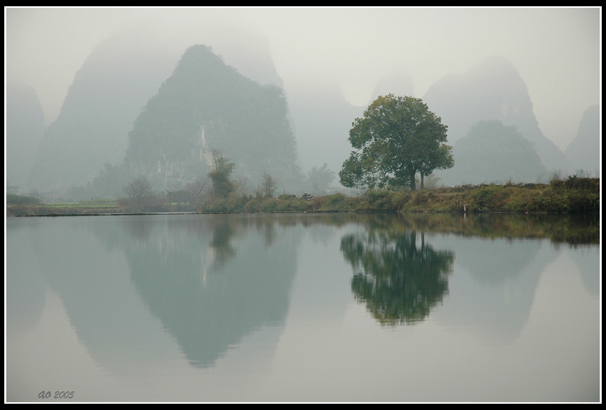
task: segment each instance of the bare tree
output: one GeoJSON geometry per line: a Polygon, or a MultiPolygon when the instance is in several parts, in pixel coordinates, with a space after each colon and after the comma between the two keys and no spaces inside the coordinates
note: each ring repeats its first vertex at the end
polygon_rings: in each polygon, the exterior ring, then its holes
{"type": "Polygon", "coordinates": [[[135,179],[122,189],[126,195],[127,199],[129,205],[138,208],[150,205],[155,197],[151,184],[145,176],[135,179]]]}
{"type": "Polygon", "coordinates": [[[273,197],[275,191],[277,187],[277,183],[275,179],[270,175],[266,172],[265,172],[263,177],[262,184],[262,191],[265,197],[270,198],[268,197],[273,197]]]}
{"type": "Polygon", "coordinates": [[[201,204],[207,194],[209,190],[210,180],[206,177],[201,176],[194,180],[188,183],[186,188],[189,192],[191,201],[193,205],[197,205],[201,204]]]}

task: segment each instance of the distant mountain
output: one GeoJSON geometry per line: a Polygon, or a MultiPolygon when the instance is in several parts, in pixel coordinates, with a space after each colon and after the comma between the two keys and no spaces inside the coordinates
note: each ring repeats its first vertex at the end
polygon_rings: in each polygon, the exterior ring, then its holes
{"type": "Polygon", "coordinates": [[[39,144],[45,130],[44,119],[44,114],[39,100],[34,89],[20,80],[8,78],[6,92],[6,176],[8,184],[14,186],[20,186],[20,193],[28,193],[30,188],[28,181],[30,170],[39,144]]]}
{"type": "Polygon", "coordinates": [[[40,191],[55,190],[88,183],[96,176],[106,163],[116,164],[122,161],[127,147],[128,135],[134,120],[149,97],[155,93],[163,80],[167,78],[174,66],[177,56],[171,57],[143,35],[137,37],[117,35],[102,43],[94,49],[76,75],[69,89],[58,117],[48,128],[42,139],[30,177],[30,182],[40,191]]]}
{"type": "Polygon", "coordinates": [[[333,82],[329,80],[317,81],[310,80],[303,86],[287,88],[287,95],[302,168],[308,170],[314,167],[320,168],[326,163],[331,171],[340,172],[343,162],[348,158],[352,148],[348,140],[349,136],[349,131],[355,118],[362,116],[365,107],[358,107],[351,104],[344,98],[342,91],[337,82],[333,82]]]}
{"type": "Polygon", "coordinates": [[[519,182],[536,182],[543,177],[547,177],[548,171],[543,165],[532,144],[518,132],[516,126],[506,126],[496,119],[487,121],[481,121],[471,127],[467,135],[455,142],[453,147],[454,167],[443,171],[436,171],[435,175],[440,178],[440,184],[451,186],[467,184],[519,182]]]}
{"type": "Polygon", "coordinates": [[[228,65],[206,45],[196,45],[187,49],[172,74],[149,100],[135,121],[129,136],[129,143],[124,163],[130,175],[147,175],[159,189],[180,187],[191,179],[207,173],[211,166],[210,149],[218,150],[236,164],[236,175],[243,178],[254,187],[266,171],[286,187],[294,184],[301,177],[297,162],[296,143],[288,118],[288,106],[282,89],[274,85],[262,85],[242,75],[233,67],[228,65]]]}
{"type": "Polygon", "coordinates": [[[410,75],[405,69],[392,71],[382,76],[375,86],[368,104],[369,105],[380,96],[384,96],[391,93],[397,96],[415,96],[412,77],[410,75]]]}
{"type": "MultiPolygon", "coordinates": [[[[355,119],[362,116],[367,106],[354,106],[346,100],[337,81],[312,79],[307,79],[304,86],[286,88],[290,111],[293,121],[302,168],[308,170],[314,167],[320,168],[325,162],[329,169],[337,173],[341,170],[344,161],[349,157],[352,147],[348,140],[350,130],[355,119]]],[[[412,79],[407,72],[402,70],[388,73],[378,81],[372,93],[368,104],[372,103],[378,96],[393,93],[400,96],[413,95],[412,79]]]]}
{"type": "Polygon", "coordinates": [[[565,172],[571,171],[573,167],[571,163],[555,144],[544,136],[539,128],[525,83],[514,66],[502,57],[490,57],[485,59],[465,74],[451,74],[434,83],[428,90],[423,100],[428,104],[429,109],[436,113],[449,128],[448,137],[449,142],[453,143],[465,136],[471,127],[479,121],[492,120],[499,120],[505,125],[514,125],[518,127],[519,132],[533,144],[543,164],[549,171],[558,170],[565,172]]]}
{"type": "Polygon", "coordinates": [[[599,172],[600,166],[600,129],[599,106],[595,105],[587,109],[584,113],[579,125],[578,133],[574,140],[568,146],[565,151],[566,156],[571,160],[575,167],[591,173],[592,174],[599,172]]]}

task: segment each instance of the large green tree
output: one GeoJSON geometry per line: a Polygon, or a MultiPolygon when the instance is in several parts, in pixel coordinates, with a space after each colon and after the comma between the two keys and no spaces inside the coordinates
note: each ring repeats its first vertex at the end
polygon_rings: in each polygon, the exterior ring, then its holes
{"type": "Polygon", "coordinates": [[[410,187],[415,190],[415,176],[418,172],[421,177],[421,188],[425,177],[437,169],[446,169],[454,166],[451,146],[447,145],[447,126],[441,123],[441,119],[434,114],[421,99],[410,97],[398,97],[390,94],[377,98],[365,111],[362,118],[356,118],[350,131],[349,141],[355,150],[345,162],[339,174],[341,183],[348,187],[363,188],[410,187]]]}

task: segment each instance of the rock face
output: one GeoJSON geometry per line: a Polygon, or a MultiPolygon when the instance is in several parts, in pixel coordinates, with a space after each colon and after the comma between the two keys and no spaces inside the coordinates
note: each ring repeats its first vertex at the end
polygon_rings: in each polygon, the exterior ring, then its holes
{"type": "Polygon", "coordinates": [[[44,114],[39,100],[34,89],[21,81],[16,79],[7,81],[6,96],[6,174],[8,186],[19,186],[19,193],[29,193],[28,177],[38,146],[45,130],[44,121],[44,114]]]}
{"type": "Polygon", "coordinates": [[[91,181],[107,163],[116,164],[122,161],[127,147],[128,135],[134,120],[149,97],[155,93],[162,82],[170,74],[176,58],[168,58],[166,54],[153,47],[144,38],[134,39],[117,36],[107,40],[94,49],[76,75],[70,87],[57,120],[50,125],[41,141],[30,177],[31,184],[41,191],[60,190],[76,185],[83,185],[91,181]]]}
{"type": "Polygon", "coordinates": [[[571,160],[576,169],[581,169],[592,174],[599,172],[600,164],[600,129],[599,106],[595,105],[587,109],[584,113],[579,125],[579,129],[576,137],[569,145],[565,151],[566,156],[571,160]]]}
{"type": "Polygon", "coordinates": [[[152,181],[157,189],[171,189],[181,186],[197,176],[206,175],[212,164],[211,150],[217,150],[236,165],[235,177],[243,178],[254,186],[266,171],[284,186],[290,186],[300,177],[297,162],[295,139],[288,119],[288,106],[281,88],[274,85],[262,85],[242,75],[234,68],[228,65],[207,46],[197,45],[187,49],[171,76],[162,84],[157,93],[147,103],[137,118],[129,135],[129,143],[124,163],[130,175],[145,175],[152,181]]]}
{"type": "Polygon", "coordinates": [[[545,137],[539,128],[527,90],[527,86],[513,65],[504,58],[492,57],[485,59],[466,74],[452,74],[443,78],[431,86],[423,99],[428,105],[429,109],[436,113],[449,128],[448,141],[452,144],[466,135],[470,128],[480,121],[493,120],[501,121],[506,126],[515,125],[521,134],[533,144],[543,164],[549,171],[556,170],[567,172],[573,168],[571,163],[555,144],[545,137]]]}

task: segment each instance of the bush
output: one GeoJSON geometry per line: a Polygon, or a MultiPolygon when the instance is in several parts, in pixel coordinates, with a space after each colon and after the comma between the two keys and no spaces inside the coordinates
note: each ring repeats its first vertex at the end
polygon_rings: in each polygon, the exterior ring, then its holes
{"type": "Polygon", "coordinates": [[[492,185],[488,187],[483,187],[473,194],[472,195],[472,207],[477,211],[491,211],[496,209],[497,203],[497,194],[501,187],[492,185]]]}
{"type": "Polygon", "coordinates": [[[30,205],[39,204],[41,203],[40,199],[35,197],[27,196],[12,194],[7,194],[6,196],[6,200],[7,204],[11,205],[15,204],[30,205]]]}

